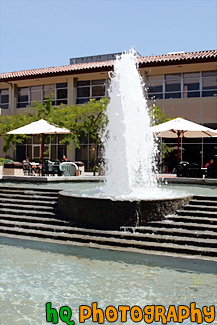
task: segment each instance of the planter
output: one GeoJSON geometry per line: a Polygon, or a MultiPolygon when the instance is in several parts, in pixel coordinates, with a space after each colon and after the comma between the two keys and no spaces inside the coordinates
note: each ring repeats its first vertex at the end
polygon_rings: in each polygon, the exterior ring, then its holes
{"type": "Polygon", "coordinates": [[[13,175],[14,176],[22,176],[24,175],[23,170],[23,164],[21,163],[16,162],[12,162],[10,163],[5,163],[4,165],[3,174],[9,176],[13,175]]]}

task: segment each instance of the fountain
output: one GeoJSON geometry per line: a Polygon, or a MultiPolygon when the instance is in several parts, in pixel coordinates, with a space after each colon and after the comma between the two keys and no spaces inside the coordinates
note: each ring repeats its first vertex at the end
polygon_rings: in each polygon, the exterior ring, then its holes
{"type": "Polygon", "coordinates": [[[117,196],[134,197],[138,198],[138,195],[144,197],[143,191],[148,188],[148,192],[152,189],[156,188],[156,179],[153,175],[156,169],[155,164],[156,148],[152,131],[150,125],[150,118],[148,114],[147,103],[143,93],[143,89],[140,75],[136,67],[136,55],[132,49],[129,53],[122,54],[121,58],[117,58],[114,68],[114,75],[111,79],[110,96],[110,101],[107,112],[109,122],[104,137],[101,138],[105,148],[106,169],[107,183],[103,192],[117,196]]]}
{"type": "Polygon", "coordinates": [[[81,197],[70,191],[62,191],[59,195],[59,205],[61,212],[81,226],[99,229],[120,229],[120,226],[136,226],[143,225],[152,220],[161,220],[165,215],[173,212],[189,201],[190,197],[176,197],[175,194],[161,189],[157,183],[155,159],[157,151],[153,134],[151,130],[147,104],[146,100],[144,96],[141,77],[137,68],[136,51],[132,50],[117,57],[114,67],[114,72],[111,73],[111,83],[109,93],[110,101],[107,111],[109,122],[107,128],[102,136],[102,140],[105,149],[106,175],[106,182],[101,191],[95,192],[90,195],[84,193],[81,197]]]}

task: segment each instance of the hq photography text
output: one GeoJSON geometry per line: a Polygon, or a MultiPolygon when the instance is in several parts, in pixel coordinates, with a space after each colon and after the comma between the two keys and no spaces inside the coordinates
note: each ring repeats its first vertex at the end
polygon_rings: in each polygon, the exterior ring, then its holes
{"type": "MultiPolygon", "coordinates": [[[[94,323],[103,324],[106,322],[114,323],[117,321],[124,323],[130,321],[135,323],[142,322],[146,324],[150,324],[154,322],[159,322],[159,324],[179,323],[183,323],[183,321],[188,320],[192,323],[197,324],[205,323],[209,324],[214,322],[215,318],[215,305],[208,306],[204,306],[201,308],[197,308],[195,302],[191,302],[189,306],[183,305],[175,306],[171,305],[167,308],[161,305],[147,305],[144,307],[124,305],[119,305],[117,308],[113,306],[107,306],[105,309],[99,308],[97,302],[93,302],[91,306],[85,305],[79,306],[79,324],[85,323],[85,321],[91,321],[94,323]]],[[[61,321],[66,324],[71,325],[78,325],[73,319],[72,309],[67,306],[60,307],[59,310],[53,307],[51,302],[45,303],[46,319],[47,323],[57,324],[61,321]]]]}

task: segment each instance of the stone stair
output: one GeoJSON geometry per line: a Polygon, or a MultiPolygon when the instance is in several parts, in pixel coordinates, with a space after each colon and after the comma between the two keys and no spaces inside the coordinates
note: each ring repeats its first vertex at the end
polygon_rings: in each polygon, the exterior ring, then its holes
{"type": "Polygon", "coordinates": [[[84,245],[95,247],[113,248],[127,250],[132,250],[149,253],[154,253],[166,255],[183,256],[192,256],[200,258],[206,258],[217,260],[217,197],[196,196],[182,209],[177,211],[177,214],[168,216],[162,221],[150,222],[146,226],[138,227],[121,227],[120,231],[112,231],[88,229],[76,227],[73,223],[63,218],[58,209],[58,194],[59,190],[49,189],[34,189],[7,187],[0,187],[0,235],[27,239],[48,240],[69,244],[84,245]]]}

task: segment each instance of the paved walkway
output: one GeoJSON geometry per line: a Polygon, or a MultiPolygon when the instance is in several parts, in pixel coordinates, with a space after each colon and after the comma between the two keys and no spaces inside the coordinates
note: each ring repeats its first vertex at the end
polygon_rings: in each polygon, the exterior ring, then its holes
{"type": "MultiPolygon", "coordinates": [[[[84,182],[88,181],[89,182],[98,182],[106,180],[105,176],[93,176],[93,173],[86,172],[84,176],[66,176],[68,177],[60,176],[12,176],[0,175],[0,183],[2,181],[1,180],[11,182],[46,182],[84,182]]],[[[181,177],[177,177],[177,175],[175,174],[157,174],[156,176],[164,182],[169,183],[184,184],[207,185],[213,185],[217,186],[217,179],[205,178],[206,179],[199,178],[181,177]]]]}

